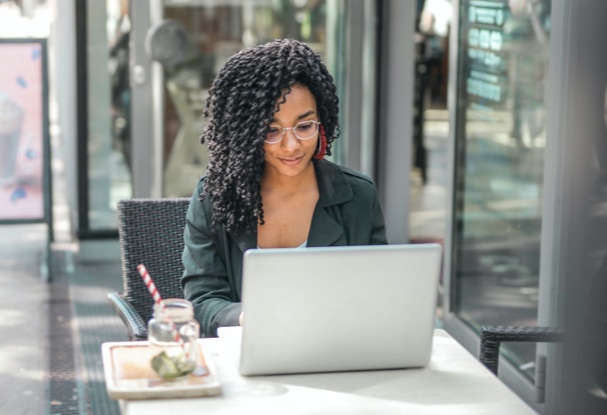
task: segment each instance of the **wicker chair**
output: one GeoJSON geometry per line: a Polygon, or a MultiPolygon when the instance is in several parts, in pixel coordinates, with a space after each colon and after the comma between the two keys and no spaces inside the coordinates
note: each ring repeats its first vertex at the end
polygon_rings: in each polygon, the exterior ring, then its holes
{"type": "Polygon", "coordinates": [[[479,360],[490,370],[497,375],[500,352],[499,351],[502,342],[557,342],[562,341],[564,333],[562,329],[550,327],[507,326],[482,326],[480,334],[481,342],[479,360]]]}
{"type": "Polygon", "coordinates": [[[183,273],[182,256],[184,245],[183,234],[185,226],[185,218],[190,199],[186,198],[164,199],[133,199],[120,201],[117,206],[123,281],[123,294],[111,293],[107,295],[108,302],[125,324],[130,340],[147,340],[147,323],[153,312],[153,300],[137,270],[137,265],[144,263],[162,298],[183,298],[183,292],[180,283],[180,278],[183,273]]]}

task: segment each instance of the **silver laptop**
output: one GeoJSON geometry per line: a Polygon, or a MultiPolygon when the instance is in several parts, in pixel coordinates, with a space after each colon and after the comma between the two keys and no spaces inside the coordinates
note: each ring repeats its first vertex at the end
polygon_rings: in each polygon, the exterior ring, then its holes
{"type": "Polygon", "coordinates": [[[404,368],[425,366],[430,360],[436,305],[436,299],[442,248],[437,244],[415,244],[309,248],[267,249],[249,250],[244,254],[242,304],[244,315],[239,371],[243,375],[283,374],[404,368]]]}

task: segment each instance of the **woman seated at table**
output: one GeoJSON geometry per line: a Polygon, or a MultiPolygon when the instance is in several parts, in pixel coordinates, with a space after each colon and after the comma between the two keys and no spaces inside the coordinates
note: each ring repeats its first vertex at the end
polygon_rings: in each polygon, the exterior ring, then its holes
{"type": "Polygon", "coordinates": [[[212,84],[204,115],[209,120],[200,141],[208,143],[209,161],[206,174],[198,183],[188,209],[183,260],[185,271],[181,281],[185,297],[193,303],[197,320],[201,323],[203,337],[215,336],[218,327],[242,324],[241,312],[242,260],[244,251],[254,248],[303,247],[341,245],[387,244],[383,216],[374,183],[365,175],[325,160],[324,155],[331,155],[332,142],[339,137],[338,114],[338,99],[332,77],[318,55],[306,44],[293,40],[278,40],[240,51],[227,61],[212,84]]]}

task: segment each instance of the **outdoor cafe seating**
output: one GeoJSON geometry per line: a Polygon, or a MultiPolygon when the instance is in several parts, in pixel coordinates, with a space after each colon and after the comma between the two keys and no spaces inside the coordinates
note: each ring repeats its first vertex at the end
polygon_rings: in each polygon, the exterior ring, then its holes
{"type": "MultiPolygon", "coordinates": [[[[561,337],[561,331],[549,328],[520,328],[487,326],[482,329],[482,342],[480,360],[486,368],[443,330],[436,330],[433,349],[433,358],[428,368],[408,370],[374,371],[362,372],[261,377],[260,382],[276,382],[281,385],[297,386],[297,401],[306,401],[305,396],[309,391],[300,396],[299,386],[333,392],[332,398],[337,402],[344,397],[340,393],[349,393],[361,398],[361,408],[380,404],[375,402],[376,396],[395,400],[407,410],[412,409],[402,402],[409,396],[404,389],[416,390],[417,397],[429,392],[444,408],[449,396],[459,387],[467,391],[478,386],[478,375],[489,381],[486,392],[480,390],[473,393],[494,393],[499,397],[487,406],[477,403],[470,402],[470,413],[481,413],[488,408],[497,408],[496,404],[501,402],[504,413],[535,413],[496,378],[500,343],[506,341],[558,341],[561,337]],[[386,389],[368,390],[352,386],[363,379],[365,383],[380,379],[386,389]],[[438,391],[418,381],[434,379],[438,391]],[[420,392],[418,388],[429,388],[428,392],[420,392]],[[463,371],[456,376],[458,370],[463,371]]],[[[123,200],[118,203],[118,218],[124,291],[120,293],[110,293],[107,298],[111,306],[124,323],[130,341],[147,340],[147,322],[152,316],[154,302],[137,269],[137,265],[144,263],[163,298],[184,298],[179,278],[183,272],[181,257],[184,245],[183,234],[189,198],[163,198],[159,199],[137,199],[123,200]]],[[[234,393],[248,395],[243,390],[244,385],[252,385],[250,378],[243,378],[238,375],[235,368],[226,363],[225,352],[225,339],[201,339],[201,346],[213,352],[219,363],[219,374],[224,382],[222,406],[234,393]],[[240,386],[239,392],[230,389],[236,380],[240,386]]],[[[123,413],[145,413],[146,400],[122,400],[123,413]]],[[[167,406],[178,401],[184,413],[188,413],[188,403],[191,399],[166,402],[167,406]]],[[[190,407],[202,409],[203,402],[190,407]]],[[[272,400],[267,408],[274,408],[272,400]]],[[[411,413],[427,413],[421,410],[411,413]]],[[[232,344],[231,349],[239,346],[232,344]]]]}

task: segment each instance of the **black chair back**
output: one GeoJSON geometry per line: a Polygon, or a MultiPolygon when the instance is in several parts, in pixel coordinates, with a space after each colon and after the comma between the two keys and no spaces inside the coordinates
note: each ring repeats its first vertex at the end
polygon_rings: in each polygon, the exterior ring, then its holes
{"type": "Polygon", "coordinates": [[[117,207],[123,280],[123,295],[146,323],[152,316],[154,302],[137,269],[138,264],[144,264],[156,286],[162,298],[184,298],[180,280],[183,273],[182,254],[184,247],[184,238],[185,218],[190,198],[167,198],[163,199],[132,199],[119,201],[117,207]]]}

